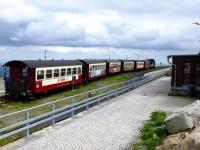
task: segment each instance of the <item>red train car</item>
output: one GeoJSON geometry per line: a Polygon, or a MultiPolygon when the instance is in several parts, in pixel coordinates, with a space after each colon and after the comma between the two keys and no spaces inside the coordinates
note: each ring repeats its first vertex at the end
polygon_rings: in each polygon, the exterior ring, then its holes
{"type": "Polygon", "coordinates": [[[106,60],[107,64],[106,66],[107,70],[107,74],[114,74],[122,72],[121,71],[121,61],[119,60],[106,60]]]}
{"type": "Polygon", "coordinates": [[[5,87],[6,91],[6,95],[10,95],[13,97],[28,96],[34,94],[36,94],[49,91],[49,90],[53,90],[61,87],[70,86],[75,83],[82,83],[82,64],[80,61],[72,60],[18,60],[14,61],[11,61],[4,64],[4,67],[10,71],[6,71],[5,87]]]}
{"type": "Polygon", "coordinates": [[[145,61],[141,60],[137,60],[135,66],[135,70],[138,71],[146,69],[145,68],[145,61]]]}
{"type": "Polygon", "coordinates": [[[83,67],[83,73],[84,73],[83,75],[84,79],[83,79],[85,82],[93,80],[97,78],[103,77],[106,76],[106,61],[104,60],[100,60],[92,59],[94,60],[90,59],[92,60],[78,60],[84,64],[83,67]]]}
{"type": "Polygon", "coordinates": [[[151,63],[150,65],[150,61],[151,60],[147,59],[145,61],[145,69],[150,69],[151,65],[150,67],[151,63]]]}
{"type": "Polygon", "coordinates": [[[153,59],[148,59],[150,63],[150,69],[154,69],[155,67],[155,60],[153,59]]]}
{"type": "Polygon", "coordinates": [[[122,72],[127,72],[136,70],[135,69],[135,61],[133,60],[122,60],[122,70],[121,68],[122,72]]]}

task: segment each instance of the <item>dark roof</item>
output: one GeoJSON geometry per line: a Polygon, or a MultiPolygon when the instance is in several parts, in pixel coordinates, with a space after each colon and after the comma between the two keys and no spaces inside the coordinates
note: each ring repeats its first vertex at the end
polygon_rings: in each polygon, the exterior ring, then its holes
{"type": "Polygon", "coordinates": [[[153,61],[155,62],[155,60],[153,59],[148,59],[146,60],[153,61]]]}
{"type": "Polygon", "coordinates": [[[121,62],[121,60],[109,59],[111,60],[104,60],[107,62],[121,62]]]}
{"type": "Polygon", "coordinates": [[[85,64],[93,64],[102,63],[106,63],[106,61],[102,59],[86,59],[82,60],[78,60],[84,63],[85,64]]]}
{"type": "Polygon", "coordinates": [[[171,55],[167,57],[200,57],[200,55],[198,54],[188,54],[190,55],[184,54],[186,55],[171,55]]]}
{"type": "Polygon", "coordinates": [[[10,61],[4,64],[3,66],[9,66],[13,64],[14,63],[22,63],[26,65],[30,68],[37,68],[50,67],[65,66],[81,65],[83,64],[79,61],[75,60],[13,60],[15,61],[10,61]]]}
{"type": "Polygon", "coordinates": [[[135,62],[135,60],[120,60],[123,62],[135,62]]]}

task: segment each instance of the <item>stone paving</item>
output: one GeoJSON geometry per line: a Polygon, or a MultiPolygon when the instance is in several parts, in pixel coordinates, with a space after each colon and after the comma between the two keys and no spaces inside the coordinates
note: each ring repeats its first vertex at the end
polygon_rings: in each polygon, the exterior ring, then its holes
{"type": "Polygon", "coordinates": [[[192,99],[177,97],[173,97],[167,96],[168,91],[170,84],[170,77],[164,77],[157,80],[147,84],[135,90],[113,99],[108,102],[104,103],[89,110],[79,114],[74,119],[70,118],[57,124],[53,127],[49,127],[45,129],[33,134],[28,141],[22,139],[13,143],[2,148],[2,150],[70,150],[116,150],[129,149],[132,142],[137,139],[138,134],[143,122],[148,119],[149,116],[152,111],[159,108],[169,112],[176,110],[176,109],[192,103],[194,101],[192,99]]]}

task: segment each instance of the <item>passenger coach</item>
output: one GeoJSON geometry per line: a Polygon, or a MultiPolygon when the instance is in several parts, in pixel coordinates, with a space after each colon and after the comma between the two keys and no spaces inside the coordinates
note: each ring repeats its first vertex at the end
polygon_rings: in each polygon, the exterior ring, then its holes
{"type": "MultiPolygon", "coordinates": [[[[145,61],[142,60],[138,60],[136,62],[135,68],[137,71],[144,70],[145,69],[145,61]]],[[[147,69],[147,68],[146,69],[147,69]]]]}
{"type": "Polygon", "coordinates": [[[107,62],[107,74],[114,74],[122,72],[121,71],[121,61],[119,60],[106,60],[107,62]]]}
{"type": "Polygon", "coordinates": [[[122,60],[122,72],[127,72],[136,70],[135,69],[135,61],[133,60],[122,60]]]}
{"type": "Polygon", "coordinates": [[[72,60],[17,60],[15,61],[11,61],[4,64],[5,69],[6,67],[5,83],[6,95],[11,95],[15,97],[25,96],[29,96],[30,95],[44,92],[66,86],[71,86],[69,85],[75,84],[82,83],[82,64],[80,61],[72,60]]]}
{"type": "Polygon", "coordinates": [[[91,59],[89,60],[78,60],[81,61],[83,64],[83,71],[84,75],[83,73],[84,79],[82,79],[86,82],[89,81],[94,80],[94,79],[106,76],[106,62],[105,60],[101,60],[91,59]]]}

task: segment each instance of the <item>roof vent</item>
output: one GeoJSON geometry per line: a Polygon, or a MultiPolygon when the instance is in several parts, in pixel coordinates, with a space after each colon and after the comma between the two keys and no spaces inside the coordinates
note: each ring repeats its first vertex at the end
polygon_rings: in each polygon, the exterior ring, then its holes
{"type": "Polygon", "coordinates": [[[41,59],[38,60],[41,61],[41,59]]]}
{"type": "Polygon", "coordinates": [[[51,60],[54,61],[54,59],[51,60]]]}
{"type": "Polygon", "coordinates": [[[64,61],[64,59],[61,60],[64,61]]]}

